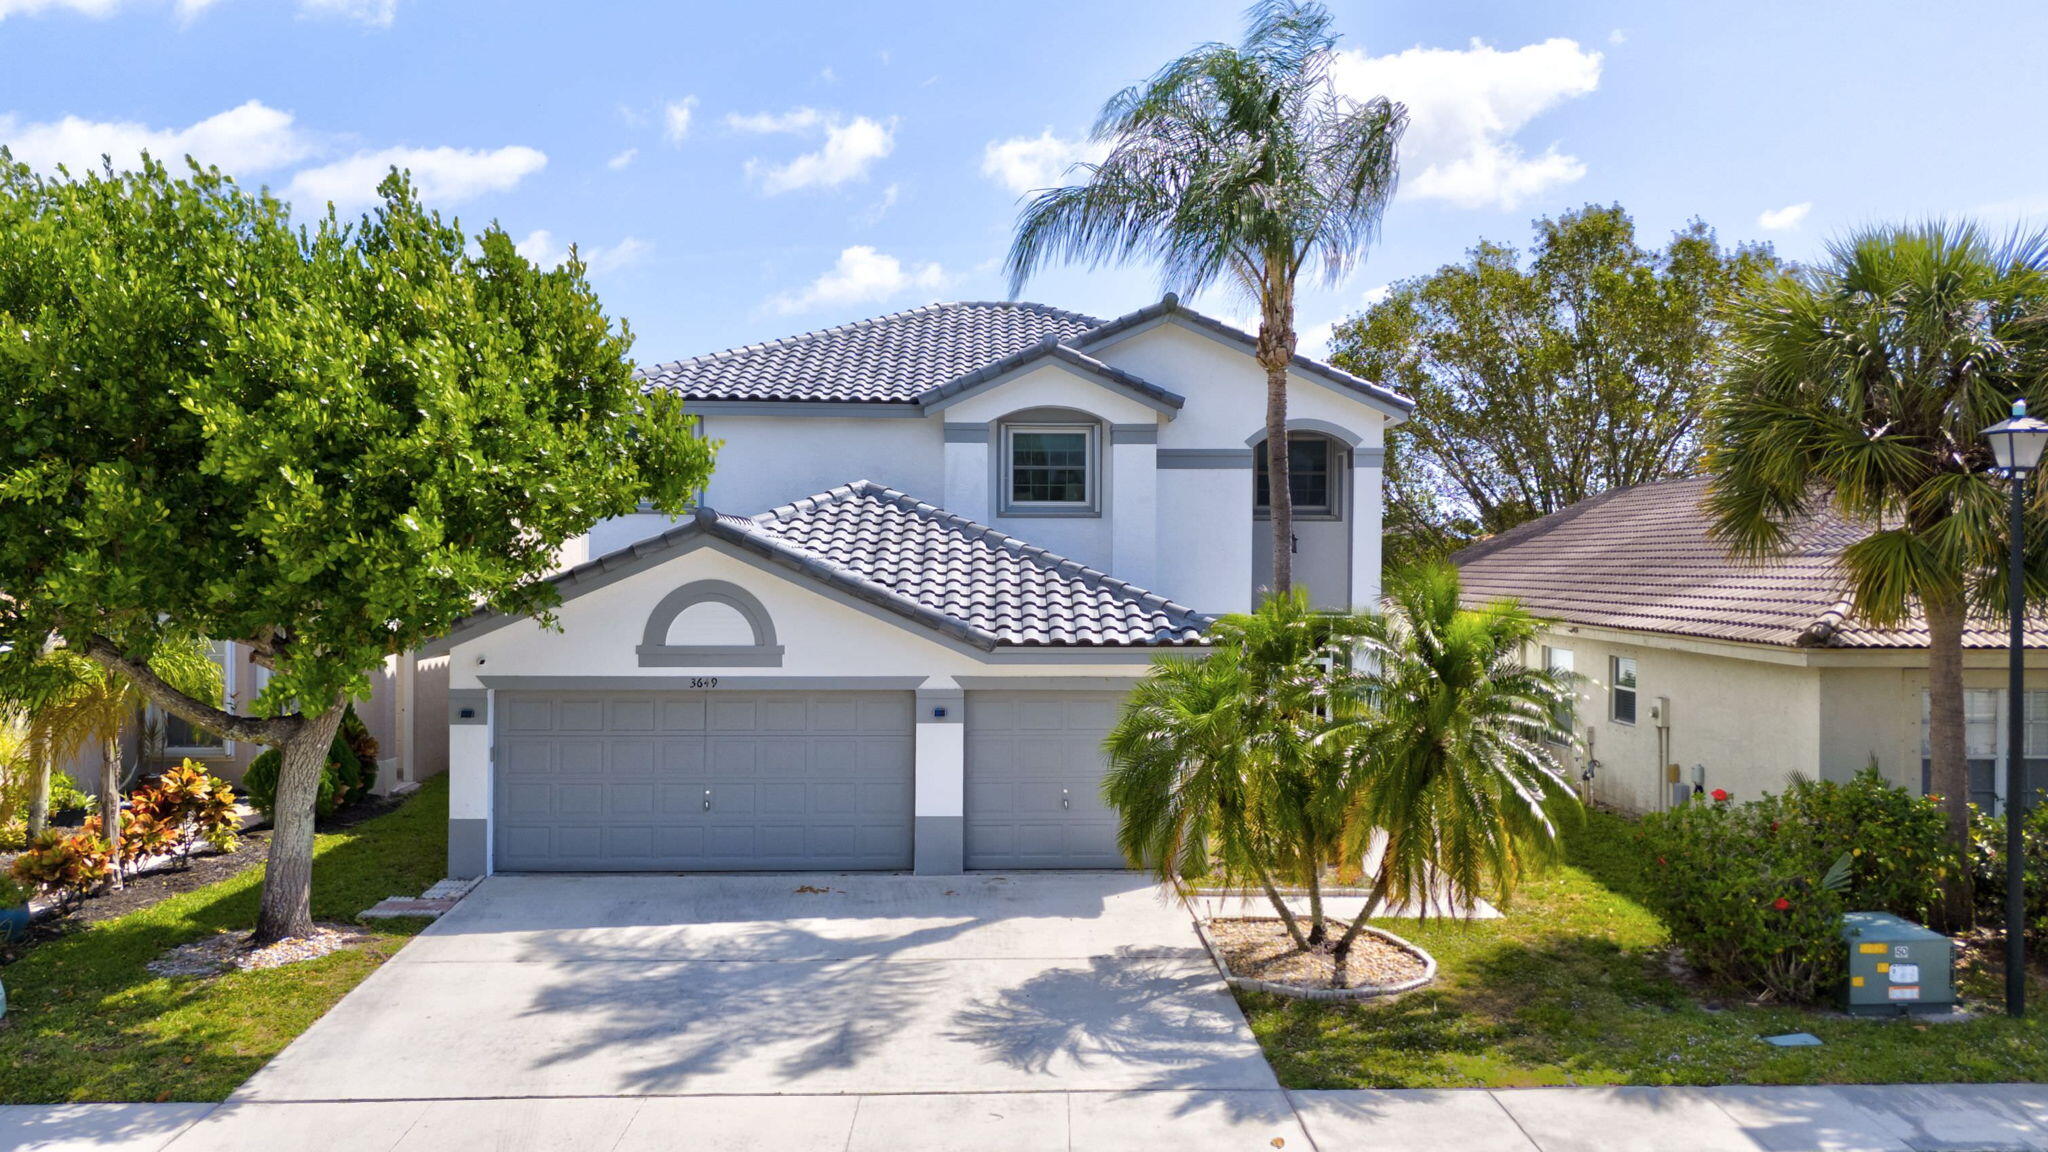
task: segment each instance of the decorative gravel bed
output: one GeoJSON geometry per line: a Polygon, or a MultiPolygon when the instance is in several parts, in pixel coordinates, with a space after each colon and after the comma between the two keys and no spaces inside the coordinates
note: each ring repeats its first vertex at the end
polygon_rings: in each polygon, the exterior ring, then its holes
{"type": "Polygon", "coordinates": [[[246,933],[225,932],[172,949],[146,966],[155,975],[171,977],[195,977],[216,975],[227,971],[275,968],[324,956],[342,949],[362,944],[370,938],[369,933],[344,925],[317,925],[314,932],[306,937],[281,941],[261,948],[249,948],[246,933]]]}
{"type": "Polygon", "coordinates": [[[1278,918],[1216,918],[1202,923],[1206,938],[1223,963],[1233,983],[1289,995],[1350,999],[1390,994],[1418,987],[1435,977],[1435,964],[1423,951],[1392,935],[1367,927],[1354,942],[1347,967],[1347,989],[1333,989],[1334,960],[1329,952],[1317,949],[1304,952],[1297,947],[1278,918]]]}

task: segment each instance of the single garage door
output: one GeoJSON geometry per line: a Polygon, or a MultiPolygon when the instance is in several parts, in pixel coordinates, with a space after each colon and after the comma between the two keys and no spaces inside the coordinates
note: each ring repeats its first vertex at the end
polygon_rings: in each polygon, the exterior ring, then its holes
{"type": "Polygon", "coordinates": [[[1119,868],[1126,864],[1116,845],[1117,816],[1102,800],[1100,788],[1108,763],[1101,746],[1120,708],[1124,694],[1112,692],[970,692],[966,699],[965,866],[977,869],[1119,868]]]}
{"type": "Polygon", "coordinates": [[[496,699],[495,868],[506,871],[877,870],[908,868],[912,862],[914,707],[909,693],[711,691],[548,693],[500,692],[496,699]]]}

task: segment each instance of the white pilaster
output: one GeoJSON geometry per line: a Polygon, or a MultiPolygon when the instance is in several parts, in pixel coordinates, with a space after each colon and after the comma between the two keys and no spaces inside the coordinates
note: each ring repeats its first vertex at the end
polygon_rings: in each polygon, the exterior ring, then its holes
{"type": "Polygon", "coordinates": [[[948,425],[946,431],[944,508],[954,513],[982,523],[990,522],[988,429],[986,425],[962,426],[948,425]]]}
{"type": "Polygon", "coordinates": [[[964,869],[965,719],[965,694],[952,680],[938,677],[916,691],[914,818],[914,870],[921,874],[955,874],[964,869]]]}
{"type": "Polygon", "coordinates": [[[1352,596],[1354,609],[1377,612],[1382,588],[1383,509],[1383,450],[1362,448],[1355,451],[1353,512],[1351,517],[1352,541],[1352,596]]]}
{"type": "Polygon", "coordinates": [[[1158,505],[1158,479],[1156,435],[1143,442],[1125,442],[1120,438],[1111,448],[1110,514],[1112,518],[1112,559],[1111,574],[1147,590],[1159,590],[1158,505]]]}

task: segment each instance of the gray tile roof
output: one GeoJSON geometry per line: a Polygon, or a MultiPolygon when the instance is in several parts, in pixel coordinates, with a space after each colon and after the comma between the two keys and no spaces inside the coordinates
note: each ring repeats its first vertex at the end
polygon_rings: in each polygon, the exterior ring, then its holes
{"type": "MultiPolygon", "coordinates": [[[[1923,621],[1915,618],[1893,629],[1877,629],[1852,617],[1839,555],[1868,531],[1826,508],[1793,529],[1784,555],[1757,562],[1738,560],[1708,534],[1710,518],[1701,506],[1708,481],[1691,477],[1609,491],[1471,546],[1451,557],[1461,570],[1464,598],[1471,606],[1512,597],[1540,616],[1568,623],[1773,645],[1832,648],[1919,648],[1929,643],[1923,621]]],[[[1990,621],[1972,621],[1964,635],[1966,647],[2005,647],[2003,628],[1990,621]]],[[[2048,648],[2048,623],[2029,629],[2028,646],[2048,648]]]]}
{"type": "Polygon", "coordinates": [[[924,394],[991,363],[1028,350],[1048,336],[1063,340],[1101,325],[1099,319],[1032,303],[957,302],[936,304],[781,339],[646,368],[640,373],[647,384],[680,391],[686,399],[772,401],[915,402],[924,394]]]}
{"type": "Polygon", "coordinates": [[[935,623],[945,621],[950,631],[982,646],[1148,646],[1200,644],[1211,619],[1187,607],[882,485],[862,480],[747,518],[699,512],[699,522],[720,536],[792,559],[802,568],[891,609],[935,623]]]}

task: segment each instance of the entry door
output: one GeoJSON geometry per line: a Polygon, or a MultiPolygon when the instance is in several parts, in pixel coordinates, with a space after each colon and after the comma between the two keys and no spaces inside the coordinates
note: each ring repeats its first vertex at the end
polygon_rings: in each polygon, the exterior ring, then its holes
{"type": "Polygon", "coordinates": [[[914,760],[913,699],[909,693],[692,692],[500,693],[496,701],[494,864],[501,871],[686,871],[903,869],[911,865],[914,760]]]}
{"type": "Polygon", "coordinates": [[[965,844],[966,867],[976,869],[1122,868],[1126,863],[1116,844],[1117,815],[1101,798],[1101,785],[1108,763],[1101,746],[1115,719],[1124,694],[1111,692],[1020,691],[1016,692],[970,692],[966,699],[966,753],[965,844]]]}

